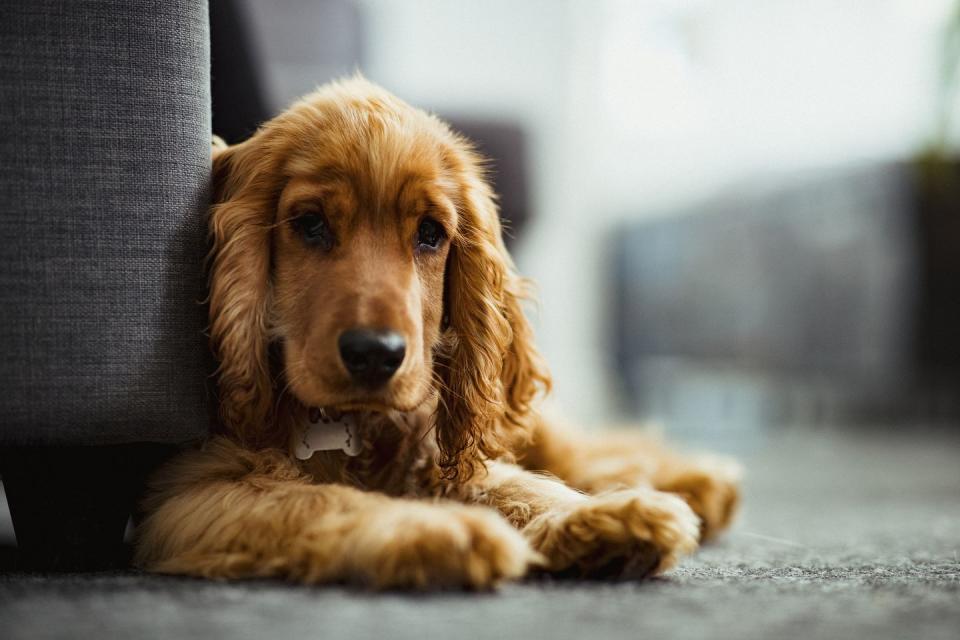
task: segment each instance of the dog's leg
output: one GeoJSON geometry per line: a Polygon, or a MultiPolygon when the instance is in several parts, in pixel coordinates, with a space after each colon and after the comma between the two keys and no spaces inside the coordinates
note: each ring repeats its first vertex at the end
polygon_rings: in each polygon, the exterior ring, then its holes
{"type": "Polygon", "coordinates": [[[147,505],[149,515],[138,532],[137,564],[152,571],[218,578],[282,577],[307,582],[357,582],[380,588],[461,586],[485,588],[503,579],[520,577],[535,556],[526,540],[499,515],[488,509],[452,503],[433,503],[397,499],[344,486],[312,484],[282,452],[249,452],[223,440],[214,440],[202,451],[186,454],[158,477],[147,505]]]}
{"type": "Polygon", "coordinates": [[[447,492],[463,501],[491,506],[497,509],[524,534],[535,550],[542,555],[545,568],[552,572],[582,577],[638,577],[667,570],[681,556],[693,551],[697,545],[698,519],[686,503],[676,496],[648,488],[633,488],[591,496],[572,489],[555,478],[527,471],[515,465],[499,462],[487,462],[486,473],[480,473],[467,483],[451,485],[447,492]]]}
{"type": "Polygon", "coordinates": [[[526,469],[548,471],[573,487],[589,493],[597,493],[632,487],[646,487],[677,494],[684,498],[701,519],[701,538],[707,540],[728,527],[732,520],[739,502],[741,470],[737,462],[718,456],[691,456],[678,454],[665,447],[654,437],[634,432],[579,433],[570,428],[542,418],[536,424],[532,439],[518,450],[518,458],[526,469]]]}

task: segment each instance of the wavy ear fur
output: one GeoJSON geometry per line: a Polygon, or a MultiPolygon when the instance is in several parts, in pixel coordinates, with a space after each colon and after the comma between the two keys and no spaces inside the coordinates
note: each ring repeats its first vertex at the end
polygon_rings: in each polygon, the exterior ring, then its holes
{"type": "Polygon", "coordinates": [[[229,147],[215,144],[213,151],[213,203],[209,217],[209,230],[211,237],[209,307],[211,345],[220,364],[217,372],[221,423],[227,432],[245,444],[254,447],[268,445],[273,417],[273,385],[268,358],[267,312],[270,293],[270,233],[277,189],[271,184],[274,173],[265,158],[270,154],[249,153],[250,141],[229,147]]]}
{"type": "Polygon", "coordinates": [[[497,209],[491,189],[483,179],[478,160],[468,153],[463,188],[464,198],[459,207],[458,233],[451,250],[447,270],[447,352],[440,362],[439,372],[443,382],[437,420],[437,438],[441,453],[441,464],[449,478],[467,478],[475,471],[483,457],[494,458],[508,456],[511,440],[528,432],[528,418],[535,395],[550,388],[550,378],[532,342],[532,332],[522,310],[522,301],[525,297],[525,282],[517,275],[503,242],[497,209]]]}

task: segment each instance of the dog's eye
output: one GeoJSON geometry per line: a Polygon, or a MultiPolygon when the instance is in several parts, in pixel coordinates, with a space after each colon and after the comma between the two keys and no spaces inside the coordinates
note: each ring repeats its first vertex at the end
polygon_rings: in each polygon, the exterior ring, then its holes
{"type": "Polygon", "coordinates": [[[417,232],[417,248],[437,249],[440,245],[445,237],[445,232],[442,226],[434,219],[427,217],[420,222],[417,232]]]}
{"type": "Polygon", "coordinates": [[[335,237],[326,219],[322,214],[316,213],[306,213],[293,219],[292,222],[293,227],[309,245],[317,246],[327,251],[333,248],[335,241],[335,237]]]}

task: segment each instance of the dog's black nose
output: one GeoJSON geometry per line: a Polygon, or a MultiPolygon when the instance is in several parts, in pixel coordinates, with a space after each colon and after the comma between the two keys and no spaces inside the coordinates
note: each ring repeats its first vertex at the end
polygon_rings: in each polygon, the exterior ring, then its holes
{"type": "Polygon", "coordinates": [[[391,331],[364,329],[353,329],[345,332],[338,338],[338,345],[342,361],[356,383],[371,388],[378,387],[390,379],[403,362],[405,351],[405,342],[401,334],[391,331]]]}

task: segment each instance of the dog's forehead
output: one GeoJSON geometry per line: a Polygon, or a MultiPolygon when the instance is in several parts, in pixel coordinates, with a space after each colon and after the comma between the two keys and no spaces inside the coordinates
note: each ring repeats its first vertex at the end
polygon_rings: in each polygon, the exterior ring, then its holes
{"type": "Polygon", "coordinates": [[[451,199],[456,199],[458,183],[451,169],[449,159],[452,149],[431,132],[411,131],[401,125],[385,129],[342,131],[314,131],[311,139],[301,141],[287,159],[285,171],[288,181],[311,182],[318,184],[339,184],[352,190],[359,199],[383,202],[441,194],[451,199]]]}

